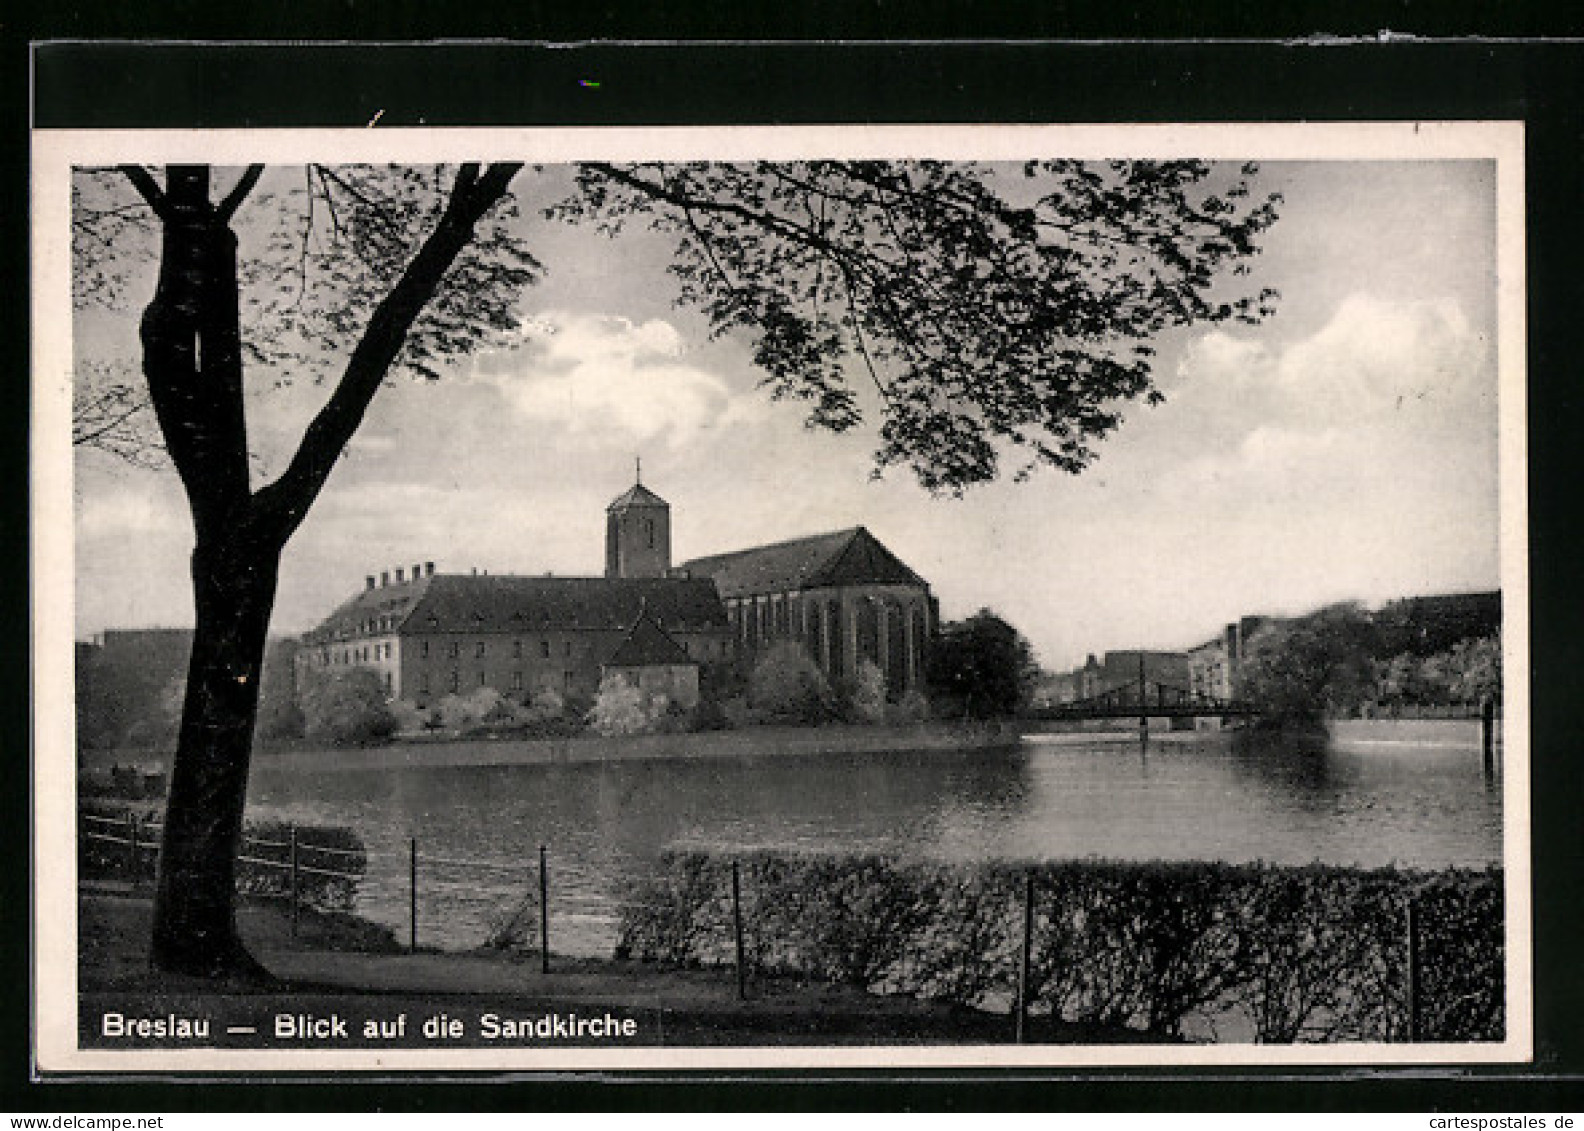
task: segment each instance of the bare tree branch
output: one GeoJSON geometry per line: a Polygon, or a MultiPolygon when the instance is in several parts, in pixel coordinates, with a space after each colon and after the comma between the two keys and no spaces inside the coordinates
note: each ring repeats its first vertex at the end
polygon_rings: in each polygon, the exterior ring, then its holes
{"type": "Polygon", "coordinates": [[[217,218],[223,223],[228,223],[246,197],[257,183],[264,170],[263,164],[255,164],[248,167],[231,191],[221,202],[217,209],[217,218]]]}
{"type": "Polygon", "coordinates": [[[155,213],[163,220],[171,220],[172,212],[168,198],[150,173],[140,165],[132,164],[125,164],[118,167],[155,213]]]}
{"type": "Polygon", "coordinates": [[[481,177],[475,164],[462,166],[441,219],[385,299],[378,304],[330,399],[307,428],[295,455],[279,479],[255,493],[255,514],[271,529],[271,537],[283,544],[307,514],[401,348],[410,328],[448,269],[472,238],[474,225],[503,195],[521,163],[492,164],[481,177]]]}

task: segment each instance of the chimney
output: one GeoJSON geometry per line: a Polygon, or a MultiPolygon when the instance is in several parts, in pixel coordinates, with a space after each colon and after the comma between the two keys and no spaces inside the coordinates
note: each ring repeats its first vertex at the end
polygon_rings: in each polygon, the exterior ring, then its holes
{"type": "Polygon", "coordinates": [[[431,561],[425,563],[425,570],[426,576],[432,577],[435,572],[435,563],[431,561]]]}
{"type": "Polygon", "coordinates": [[[399,585],[404,582],[404,571],[403,567],[397,567],[395,570],[395,582],[399,585]]]}
{"type": "Polygon", "coordinates": [[[478,569],[476,566],[472,568],[472,576],[478,576],[478,569]]]}
{"type": "Polygon", "coordinates": [[[366,589],[371,590],[375,588],[376,580],[373,575],[366,575],[366,589]]]}
{"type": "Polygon", "coordinates": [[[418,563],[414,563],[411,569],[411,580],[415,582],[421,578],[422,574],[420,565],[418,563]]]}
{"type": "Polygon", "coordinates": [[[389,573],[386,571],[382,571],[380,575],[380,587],[387,587],[389,583],[389,573]]]}

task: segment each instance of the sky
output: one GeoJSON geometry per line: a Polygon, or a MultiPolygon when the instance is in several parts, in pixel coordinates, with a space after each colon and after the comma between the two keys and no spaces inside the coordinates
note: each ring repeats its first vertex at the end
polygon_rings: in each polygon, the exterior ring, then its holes
{"type": "MultiPolygon", "coordinates": [[[[929,581],[948,620],[988,607],[1022,630],[1046,668],[1064,670],[1111,649],[1192,647],[1240,615],[1298,613],[1341,599],[1376,605],[1401,596],[1499,587],[1494,164],[1486,161],[1353,162],[1264,163],[1255,187],[1285,198],[1250,280],[1281,292],[1277,313],[1258,326],[1195,327],[1161,339],[1156,376],[1167,402],[1130,405],[1093,465],[1078,477],[1051,469],[971,489],[961,498],[932,497],[900,466],[874,478],[875,432],[865,427],[841,436],[807,430],[796,405],[770,402],[741,339],[709,340],[697,312],[675,309],[664,241],[641,230],[610,239],[589,228],[537,223],[531,248],[549,270],[519,301],[520,328],[507,343],[453,365],[440,383],[397,380],[386,385],[283,560],[273,631],[303,632],[361,587],[365,575],[430,560],[443,572],[597,574],[602,570],[604,506],[630,485],[640,456],[644,483],[671,503],[675,561],[862,524],[929,581]]],[[[83,450],[75,458],[76,630],[81,639],[108,628],[190,625],[190,521],[172,468],[141,469],[83,450]]],[[[279,471],[328,388],[257,379],[247,400],[257,480],[279,471]]],[[[137,297],[122,310],[79,317],[74,338],[78,357],[136,359],[137,297]]],[[[525,206],[558,187],[563,170],[522,186],[525,206]]]]}

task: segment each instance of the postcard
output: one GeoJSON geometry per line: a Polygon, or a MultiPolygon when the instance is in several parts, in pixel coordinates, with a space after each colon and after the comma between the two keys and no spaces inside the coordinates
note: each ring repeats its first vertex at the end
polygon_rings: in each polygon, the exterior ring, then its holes
{"type": "Polygon", "coordinates": [[[33,137],[34,1051],[40,1073],[249,1073],[1517,1063],[1532,1056],[1522,125],[1505,121],[1347,124],[35,131],[33,137]]]}

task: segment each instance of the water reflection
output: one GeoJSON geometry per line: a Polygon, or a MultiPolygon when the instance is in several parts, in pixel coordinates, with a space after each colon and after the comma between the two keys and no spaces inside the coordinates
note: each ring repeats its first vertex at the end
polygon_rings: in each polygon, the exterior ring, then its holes
{"type": "Polygon", "coordinates": [[[396,926],[405,926],[407,837],[419,838],[421,860],[483,858],[512,866],[489,874],[424,864],[425,920],[455,925],[455,945],[474,945],[504,908],[519,902],[536,881],[538,845],[549,845],[554,892],[569,910],[568,949],[598,950],[609,946],[613,892],[665,847],[877,851],[964,861],[1077,857],[1170,858],[1476,866],[1500,859],[1500,795],[1484,787],[1479,751],[1410,746],[1355,752],[1248,736],[1218,735],[1138,744],[1129,736],[1081,745],[1033,740],[998,750],[423,769],[273,772],[262,762],[252,782],[251,809],[295,821],[352,825],[371,849],[363,910],[396,926]]]}

